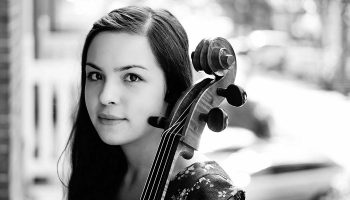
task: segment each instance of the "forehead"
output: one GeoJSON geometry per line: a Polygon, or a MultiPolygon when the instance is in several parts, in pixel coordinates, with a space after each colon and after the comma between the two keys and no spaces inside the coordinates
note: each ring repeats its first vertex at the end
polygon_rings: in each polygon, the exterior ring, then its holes
{"type": "Polygon", "coordinates": [[[106,65],[108,66],[113,64],[115,67],[133,64],[135,65],[150,66],[158,65],[147,38],[146,36],[121,32],[101,32],[95,36],[90,45],[87,54],[87,62],[92,62],[98,65],[106,65]]]}

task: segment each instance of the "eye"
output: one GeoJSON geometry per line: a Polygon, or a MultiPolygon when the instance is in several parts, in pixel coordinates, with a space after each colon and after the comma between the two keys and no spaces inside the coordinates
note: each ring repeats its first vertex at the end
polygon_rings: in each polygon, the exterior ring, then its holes
{"type": "Polygon", "coordinates": [[[87,79],[90,81],[95,81],[102,80],[103,78],[102,74],[98,72],[89,72],[87,75],[87,79]]]}
{"type": "Polygon", "coordinates": [[[131,73],[129,75],[128,73],[125,77],[125,81],[128,82],[137,82],[143,80],[140,78],[141,77],[135,74],[131,73]]]}

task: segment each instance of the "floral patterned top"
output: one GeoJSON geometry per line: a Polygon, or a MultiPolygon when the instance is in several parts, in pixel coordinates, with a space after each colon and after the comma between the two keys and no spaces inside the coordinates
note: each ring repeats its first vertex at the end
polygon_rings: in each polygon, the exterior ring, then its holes
{"type": "Polygon", "coordinates": [[[166,200],[245,200],[245,193],[240,189],[232,185],[232,183],[228,176],[220,166],[214,161],[209,161],[202,163],[195,163],[191,165],[184,170],[179,173],[175,176],[174,180],[170,181],[166,198],[166,200]]]}

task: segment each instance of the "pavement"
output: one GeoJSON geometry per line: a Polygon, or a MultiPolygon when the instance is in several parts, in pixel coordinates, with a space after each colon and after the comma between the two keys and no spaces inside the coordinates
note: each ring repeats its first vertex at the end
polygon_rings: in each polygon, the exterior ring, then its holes
{"type": "Polygon", "coordinates": [[[63,187],[58,180],[47,184],[38,184],[28,185],[25,190],[25,196],[24,200],[63,200],[64,195],[64,191],[63,187]]]}

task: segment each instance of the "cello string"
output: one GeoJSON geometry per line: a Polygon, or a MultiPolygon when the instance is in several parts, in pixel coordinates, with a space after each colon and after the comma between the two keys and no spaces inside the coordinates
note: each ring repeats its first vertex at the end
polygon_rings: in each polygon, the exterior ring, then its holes
{"type": "MultiPolygon", "coordinates": [[[[178,136],[182,136],[181,134],[177,134],[179,133],[181,129],[178,129],[178,131],[174,131],[175,133],[174,135],[172,131],[170,130],[175,129],[177,129],[180,125],[186,119],[184,116],[185,112],[186,113],[193,103],[192,101],[181,114],[178,118],[173,125],[163,132],[162,135],[170,133],[169,135],[173,135],[174,137],[172,140],[170,148],[171,149],[174,142],[175,137],[178,136]]],[[[161,151],[166,147],[169,146],[169,141],[167,142],[165,146],[164,145],[164,140],[161,140],[161,143],[159,147],[161,150],[157,153],[154,163],[155,161],[155,165],[153,166],[152,167],[150,175],[151,179],[146,179],[148,180],[145,186],[144,190],[151,191],[153,190],[149,190],[148,187],[150,185],[149,182],[154,182],[151,177],[156,177],[152,174],[154,174],[154,171],[160,171],[158,170],[160,169],[156,170],[153,168],[159,168],[161,165],[163,160],[164,154],[159,162],[159,153],[164,151],[165,150],[161,151]],[[156,164],[160,162],[160,164],[156,164]]],[[[169,158],[169,155],[168,155],[165,161],[167,162],[169,158]]],[[[161,137],[165,139],[168,137],[164,136],[166,137],[161,137]]],[[[154,185],[155,184],[152,184],[152,189],[154,185]]],[[[165,170],[163,170],[162,175],[164,171],[165,170]]],[[[160,172],[157,172],[156,176],[157,174],[160,172]]],[[[159,187],[158,185],[157,189],[159,187]]],[[[142,197],[144,196],[143,194],[142,197]]]]}
{"type": "MultiPolygon", "coordinates": [[[[173,141],[171,143],[170,151],[174,143],[174,139],[177,137],[175,136],[184,136],[180,134],[178,134],[182,129],[184,125],[183,123],[182,125],[181,123],[181,128],[176,131],[173,132],[168,131],[163,134],[168,134],[170,132],[170,135],[173,135],[173,141]],[[173,133],[175,132],[175,134],[173,133]]],[[[186,118],[189,115],[186,115],[186,117],[182,119],[182,116],[187,113],[187,110],[191,107],[194,102],[192,101],[187,107],[184,112],[183,111],[180,117],[179,117],[177,121],[181,119],[181,121],[182,124],[186,118]]],[[[173,159],[173,157],[170,158],[169,155],[165,158],[166,163],[170,162],[169,161],[169,159],[173,159]]],[[[163,170],[159,177],[161,177],[161,181],[162,179],[163,181],[162,177],[164,176],[164,172],[165,168],[163,168],[163,170]]],[[[158,183],[156,193],[154,197],[158,197],[157,195],[158,187],[159,189],[159,184],[161,184],[161,182],[156,182],[158,183]]],[[[162,194],[166,195],[166,191],[163,191],[166,189],[163,189],[162,194]]],[[[156,173],[157,176],[159,173],[159,169],[156,173]]],[[[160,158],[162,159],[160,160],[164,162],[164,158],[160,158]]],[[[162,163],[160,164],[159,164],[158,168],[160,167],[162,163]]],[[[173,164],[172,162],[169,164],[173,164]]],[[[175,127],[178,128],[179,126],[175,127]]],[[[166,145],[169,146],[169,144],[166,145]]],[[[167,179],[166,179],[167,181],[169,180],[167,179]]],[[[163,197],[163,196],[164,195],[160,196],[163,197]]],[[[153,194],[152,192],[151,194],[153,194]]]]}
{"type": "MultiPolygon", "coordinates": [[[[157,187],[155,183],[159,183],[159,179],[162,179],[162,177],[156,175],[160,174],[159,172],[160,166],[163,166],[164,164],[164,162],[159,162],[154,165],[153,175],[152,178],[154,178],[149,180],[151,180],[148,185],[152,187],[147,187],[148,194],[147,192],[145,193],[147,197],[148,196],[157,195],[158,190],[159,186],[158,184],[157,187]],[[153,184],[150,184],[151,183],[153,184]]],[[[163,155],[165,151],[166,154],[170,154],[169,152],[171,149],[170,150],[168,145],[167,147],[169,148],[165,150],[163,148],[163,155]]],[[[168,140],[172,140],[172,145],[175,136],[173,135],[168,135],[171,139],[168,140]]],[[[155,199],[150,197],[146,199],[155,199]]],[[[159,161],[164,161],[163,159],[159,161]]]]}
{"type": "MultiPolygon", "coordinates": [[[[159,150],[157,154],[157,158],[158,158],[160,158],[158,153],[162,152],[163,153],[162,156],[163,157],[166,155],[164,154],[169,154],[169,152],[171,149],[174,142],[173,142],[176,136],[177,135],[169,134],[168,134],[164,136],[166,137],[161,137],[165,139],[161,141],[163,142],[162,143],[160,151],[159,150]],[[169,146],[169,141],[172,140],[172,145],[169,146]],[[167,140],[166,145],[163,144],[165,144],[164,140],[167,140]],[[171,139],[167,139],[167,137],[173,138],[171,139]],[[167,147],[169,148],[164,150],[163,149],[167,147]]],[[[153,178],[154,179],[158,178],[158,179],[163,177],[156,176],[160,173],[158,172],[160,167],[164,163],[164,159],[162,158],[160,160],[158,159],[155,161],[155,165],[153,166],[151,171],[151,175],[153,178]]],[[[149,184],[148,182],[146,189],[152,194],[148,194],[148,195],[152,195],[154,191],[153,189],[153,187],[157,184],[149,184]],[[148,186],[152,185],[152,188],[150,189],[149,190],[148,186]]],[[[168,133],[172,129],[176,129],[180,126],[181,122],[178,122],[172,126],[170,130],[169,128],[167,131],[168,133]]],[[[155,182],[155,180],[151,180],[150,178],[149,182],[155,182]]],[[[156,192],[158,191],[159,185],[158,185],[156,190],[155,191],[156,192]]],[[[183,120],[182,121],[183,123],[183,120]]]]}
{"type": "MultiPolygon", "coordinates": [[[[161,160],[159,154],[165,153],[166,151],[166,145],[163,145],[167,143],[163,141],[166,140],[168,140],[168,136],[169,137],[172,135],[168,134],[164,136],[163,136],[161,141],[161,145],[159,146],[159,150],[157,152],[156,158],[153,165],[152,166],[151,172],[149,176],[148,180],[145,186],[146,186],[144,190],[148,190],[150,192],[149,188],[147,187],[152,186],[154,186],[154,184],[149,184],[155,181],[153,180],[156,179],[156,176],[154,175],[157,170],[159,171],[159,169],[156,169],[160,166],[156,164],[161,162],[161,160]]],[[[180,125],[178,124],[180,123],[176,123],[172,128],[167,130],[167,132],[168,132],[176,126],[180,125]]]]}
{"type": "MultiPolygon", "coordinates": [[[[170,152],[173,147],[174,143],[174,141],[178,135],[179,134],[169,134],[172,139],[171,142],[170,142],[170,140],[167,141],[171,143],[170,145],[168,144],[165,146],[168,147],[167,154],[167,156],[164,155],[166,154],[162,154],[165,156],[165,160],[163,157],[161,161],[162,163],[159,164],[159,166],[166,165],[169,161],[169,156],[170,152]]],[[[162,180],[163,178],[166,174],[164,173],[166,168],[164,166],[161,171],[162,172],[157,171],[156,176],[158,179],[162,180]]],[[[159,188],[161,181],[157,181],[158,184],[153,184],[158,186],[154,189],[156,190],[151,190],[154,191],[156,195],[158,193],[156,192],[160,189],[159,188]]],[[[179,132],[183,126],[183,124],[180,129],[176,132],[179,132]]],[[[180,127],[179,125],[177,128],[180,127]]],[[[162,190],[161,192],[163,192],[162,190]]]]}
{"type": "MultiPolygon", "coordinates": [[[[175,134],[168,134],[163,138],[165,138],[167,142],[165,144],[163,139],[161,150],[157,152],[160,153],[161,151],[162,155],[162,158],[159,157],[159,154],[157,154],[157,158],[161,158],[156,160],[155,163],[152,168],[151,175],[152,173],[153,180],[151,180],[149,181],[155,183],[156,181],[153,179],[158,179],[164,177],[162,176],[157,176],[159,173],[159,168],[164,165],[164,157],[163,159],[163,157],[167,155],[167,159],[168,158],[171,150],[172,147],[173,149],[174,140],[176,136],[175,134]],[[170,140],[172,144],[170,146],[169,144],[170,140]],[[167,139],[167,137],[173,138],[171,139],[167,139]],[[165,147],[165,151],[164,149],[165,147]]],[[[178,129],[180,127],[181,123],[183,123],[184,119],[179,122],[175,124],[170,128],[173,129],[177,129],[179,130],[175,131],[173,132],[178,132],[182,129],[178,129]]],[[[154,191],[158,191],[159,185],[157,186],[157,190],[153,190],[153,187],[157,184],[152,184],[152,187],[150,191],[149,188],[147,188],[148,190],[151,194],[152,195],[154,191]]],[[[170,130],[169,128],[167,132],[171,131],[170,130]]],[[[147,184],[148,187],[151,184],[147,184]]],[[[168,159],[165,160],[166,162],[168,159]]],[[[160,184],[159,183],[159,182],[156,183],[160,184]]]]}
{"type": "MultiPolygon", "coordinates": [[[[175,130],[179,125],[179,121],[182,117],[184,119],[182,119],[180,123],[185,119],[184,116],[185,112],[186,113],[193,103],[194,102],[191,102],[182,113],[178,118],[173,125],[163,132],[162,135],[169,133],[171,130],[172,129],[175,127],[175,130]]],[[[151,182],[151,179],[147,179],[147,181],[145,187],[143,191],[148,190],[149,182],[151,182]]],[[[157,166],[155,165],[153,166],[152,166],[150,175],[148,176],[151,177],[155,177],[153,176],[154,168],[157,166]]],[[[156,156],[154,162],[155,163],[160,162],[158,161],[159,157],[159,153],[163,151],[159,151],[156,156]]],[[[159,147],[160,148],[162,149],[164,146],[163,138],[159,147]]],[[[161,137],[164,138],[166,137],[161,137]]]]}

